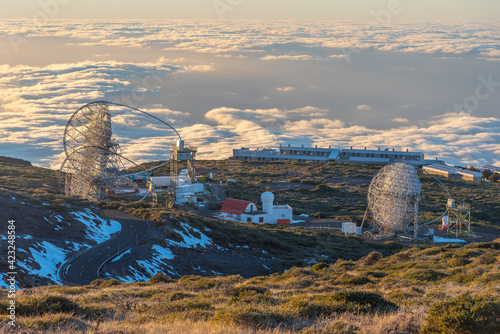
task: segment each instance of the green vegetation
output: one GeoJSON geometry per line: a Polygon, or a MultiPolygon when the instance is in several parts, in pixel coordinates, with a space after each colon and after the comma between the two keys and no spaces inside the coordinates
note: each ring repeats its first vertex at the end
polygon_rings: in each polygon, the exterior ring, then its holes
{"type": "MultiPolygon", "coordinates": [[[[366,195],[371,179],[381,167],[342,163],[316,163],[291,161],[279,162],[250,162],[225,160],[223,161],[198,161],[198,170],[211,170],[215,181],[223,181],[225,190],[228,196],[254,201],[260,204],[260,196],[263,190],[273,190],[278,204],[290,204],[296,214],[304,213],[321,217],[335,218],[360,222],[366,209],[366,195]],[[228,179],[236,179],[237,183],[226,182],[228,179]]],[[[500,183],[474,182],[438,177],[446,186],[457,203],[472,203],[472,219],[474,223],[500,228],[500,183]]],[[[432,220],[440,216],[446,207],[447,196],[442,187],[429,175],[419,172],[422,185],[422,204],[423,219],[432,220]]]]}
{"type": "Polygon", "coordinates": [[[482,295],[472,297],[468,294],[464,294],[455,298],[435,303],[429,310],[429,315],[426,326],[423,331],[425,333],[441,333],[445,334],[460,333],[472,333],[493,334],[498,333],[500,322],[500,299],[497,297],[482,295]]]}
{"type": "MultiPolygon", "coordinates": [[[[47,286],[21,290],[17,294],[18,315],[16,331],[30,333],[225,333],[298,333],[305,334],[346,333],[494,333],[500,326],[500,240],[463,246],[451,245],[436,247],[421,246],[408,248],[397,242],[371,243],[355,237],[346,237],[299,228],[225,222],[197,215],[192,207],[182,207],[171,210],[152,208],[149,203],[133,203],[117,197],[108,206],[154,221],[153,226],[162,231],[163,237],[178,241],[183,240],[177,231],[184,222],[208,235],[218,245],[231,251],[247,246],[251,249],[261,250],[281,264],[273,275],[244,278],[240,275],[209,277],[190,275],[173,279],[162,273],[154,275],[149,282],[130,284],[121,283],[115,280],[96,280],[86,287],[47,286]]],[[[366,194],[369,183],[380,167],[328,163],[320,164],[292,162],[252,163],[233,161],[199,161],[198,168],[214,173],[214,182],[236,179],[237,183],[223,182],[226,194],[260,203],[260,194],[265,190],[274,191],[278,204],[290,203],[297,214],[305,213],[319,217],[329,217],[360,222],[366,208],[366,194]]],[[[46,208],[57,213],[87,202],[80,200],[60,197],[55,186],[57,175],[55,171],[33,167],[26,163],[7,159],[0,159],[0,190],[35,204],[50,203],[46,208]]],[[[500,213],[499,184],[442,179],[458,202],[471,202],[473,207],[472,219],[478,224],[498,228],[500,213]]],[[[424,219],[433,219],[441,215],[447,198],[440,186],[430,176],[422,175],[424,219]]],[[[6,290],[1,290],[0,296],[0,331],[8,331],[6,290]]],[[[16,205],[9,206],[9,210],[23,211],[16,205]]]]}
{"type": "MultiPolygon", "coordinates": [[[[279,162],[251,162],[228,160],[222,161],[198,161],[198,169],[202,175],[212,172],[214,181],[223,181],[223,187],[228,197],[233,197],[253,201],[259,204],[262,192],[268,190],[273,191],[277,204],[291,204],[296,215],[304,213],[317,218],[332,218],[360,223],[366,210],[366,196],[371,179],[381,167],[340,163],[316,163],[291,161],[279,162]],[[236,179],[237,183],[225,182],[229,179],[236,179]]],[[[499,195],[500,183],[471,182],[454,179],[439,178],[447,187],[457,203],[466,202],[472,205],[472,224],[500,228],[500,199],[499,195]]],[[[420,173],[422,187],[421,218],[429,221],[438,218],[446,208],[447,196],[442,186],[426,173],[420,173]]],[[[128,212],[146,219],[165,222],[172,215],[172,211],[151,210],[147,203],[138,207],[131,204],[127,207],[128,212]]],[[[218,238],[215,231],[211,237],[218,239],[230,238],[235,242],[249,239],[253,233],[252,229],[244,229],[244,233],[237,233],[238,238],[231,238],[234,231],[233,227],[228,225],[224,227],[232,231],[218,238]]],[[[278,248],[283,245],[275,238],[269,242],[278,248]]],[[[156,172],[158,175],[169,172],[166,166],[156,172]]],[[[212,211],[219,209],[222,201],[211,207],[212,211]]],[[[116,202],[114,207],[123,209],[122,203],[116,202]]],[[[149,168],[155,164],[151,163],[142,167],[149,168]]],[[[209,225],[218,225],[204,220],[209,225]]],[[[193,220],[202,220],[200,217],[193,220]]]]}
{"type": "MultiPolygon", "coordinates": [[[[221,277],[186,276],[174,280],[163,274],[155,275],[149,282],[129,284],[98,280],[85,287],[71,287],[49,286],[18,291],[19,331],[35,332],[43,330],[47,333],[91,333],[99,325],[99,333],[201,333],[205,332],[218,333],[372,333],[495,333],[500,325],[500,238],[493,242],[474,244],[466,246],[414,247],[389,256],[375,251],[356,261],[340,260],[333,264],[319,263],[309,268],[294,267],[282,273],[245,279],[238,275],[221,277]],[[466,258],[471,261],[458,267],[449,261],[455,258],[466,258]],[[353,284],[353,278],[364,280],[364,284],[353,284]]],[[[6,327],[6,291],[2,291],[1,326],[6,327]]]]}
{"type": "MultiPolygon", "coordinates": [[[[20,198],[29,203],[35,205],[39,205],[42,203],[50,203],[49,208],[59,213],[68,209],[64,204],[70,204],[81,205],[86,202],[78,199],[64,199],[59,190],[58,179],[58,172],[50,169],[32,166],[30,162],[23,160],[5,157],[0,156],[0,196],[7,197],[15,195],[16,198],[20,198]]],[[[12,209],[21,209],[20,205],[12,205],[12,209]]]]}

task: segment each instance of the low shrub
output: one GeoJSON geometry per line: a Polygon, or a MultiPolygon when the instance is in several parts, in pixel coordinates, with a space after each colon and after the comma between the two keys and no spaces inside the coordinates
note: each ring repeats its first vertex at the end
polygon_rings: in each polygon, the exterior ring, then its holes
{"type": "Polygon", "coordinates": [[[46,296],[39,296],[35,297],[31,296],[23,297],[19,298],[16,304],[16,308],[19,312],[20,315],[29,316],[34,316],[43,315],[49,313],[80,313],[80,308],[77,304],[65,297],[59,296],[48,295],[46,296]]]}
{"type": "Polygon", "coordinates": [[[244,286],[238,286],[228,291],[229,296],[236,298],[241,298],[245,296],[253,295],[258,294],[264,294],[270,291],[266,288],[252,285],[246,285],[244,286]]]}
{"type": "Polygon", "coordinates": [[[450,266],[455,267],[464,266],[470,263],[471,261],[466,258],[460,257],[453,257],[449,262],[450,266]]]}
{"type": "Polygon", "coordinates": [[[154,275],[149,279],[148,283],[152,284],[163,283],[168,283],[173,281],[169,276],[163,273],[159,272],[154,275]]]}
{"type": "Polygon", "coordinates": [[[384,247],[385,245],[388,249],[395,250],[399,250],[404,248],[404,245],[396,241],[387,241],[383,242],[384,247]]]}
{"type": "Polygon", "coordinates": [[[369,271],[365,274],[368,276],[371,276],[375,278],[383,278],[387,276],[388,276],[388,274],[384,272],[380,271],[369,271]]]}
{"type": "Polygon", "coordinates": [[[454,334],[465,333],[476,334],[492,334],[497,333],[500,326],[500,301],[491,296],[479,296],[473,297],[468,294],[464,294],[453,299],[435,303],[429,310],[429,315],[426,320],[426,324],[423,329],[423,333],[431,333],[454,334]]]}
{"type": "Polygon", "coordinates": [[[105,280],[100,278],[93,280],[90,284],[90,285],[95,286],[100,286],[103,282],[104,284],[105,280]]]}
{"type": "Polygon", "coordinates": [[[212,319],[213,322],[226,323],[257,328],[258,327],[273,327],[286,325],[289,318],[284,314],[271,308],[244,305],[242,306],[236,306],[219,310],[212,319]]]}
{"type": "Polygon", "coordinates": [[[73,287],[59,286],[55,286],[50,288],[51,291],[63,294],[74,295],[80,295],[88,291],[90,289],[87,287],[73,287]]]}
{"type": "MultiPolygon", "coordinates": [[[[77,329],[82,332],[83,332],[89,328],[88,324],[87,324],[78,317],[67,313],[56,313],[54,314],[44,314],[44,315],[27,318],[23,318],[20,322],[31,329],[37,330],[37,332],[44,332],[56,328],[66,327],[67,328],[69,327],[75,330],[77,329]]],[[[22,333],[28,333],[23,331],[22,333]]]]}
{"type": "Polygon", "coordinates": [[[488,265],[497,262],[496,258],[490,254],[486,253],[481,255],[474,260],[474,264],[477,265],[488,265]]]}
{"type": "Polygon", "coordinates": [[[325,327],[315,328],[306,328],[299,332],[301,334],[327,334],[325,333],[332,334],[356,334],[361,329],[358,326],[341,321],[335,321],[325,327]]]}
{"type": "Polygon", "coordinates": [[[321,263],[317,263],[312,266],[311,265],[311,270],[317,272],[329,267],[329,264],[324,262],[319,262],[321,263]]]}
{"type": "Polygon", "coordinates": [[[122,284],[123,283],[121,283],[115,279],[111,279],[109,280],[105,280],[98,286],[101,288],[109,287],[122,284]]]}
{"type": "Polygon", "coordinates": [[[196,295],[182,292],[173,292],[167,296],[167,299],[171,301],[175,301],[184,299],[193,297],[196,295]]]}
{"type": "Polygon", "coordinates": [[[373,251],[367,255],[363,260],[363,263],[368,266],[369,266],[373,265],[377,263],[383,258],[383,254],[379,252],[375,251],[373,251]]]}
{"type": "Polygon", "coordinates": [[[179,312],[196,309],[203,310],[209,310],[213,308],[211,304],[205,300],[193,299],[188,299],[186,300],[178,300],[174,302],[170,302],[164,305],[164,311],[169,312],[179,312]]]}
{"type": "Polygon", "coordinates": [[[340,280],[341,283],[347,285],[363,285],[371,283],[373,283],[367,276],[361,275],[356,275],[358,276],[347,277],[343,279],[340,280]]]}
{"type": "Polygon", "coordinates": [[[430,269],[426,269],[422,270],[418,270],[416,272],[415,270],[403,276],[403,278],[410,280],[413,280],[425,282],[433,282],[447,277],[448,275],[444,273],[430,269]]]}
{"type": "Polygon", "coordinates": [[[358,313],[363,313],[382,312],[394,310],[398,308],[395,304],[384,299],[379,294],[360,291],[341,291],[331,294],[308,296],[309,297],[301,296],[291,298],[287,303],[288,308],[293,312],[299,316],[310,319],[315,319],[324,316],[328,316],[335,313],[343,313],[347,312],[358,313]]]}
{"type": "Polygon", "coordinates": [[[196,275],[188,275],[181,277],[178,281],[179,284],[186,288],[192,289],[194,291],[204,290],[214,288],[215,284],[214,280],[211,278],[207,278],[196,275]]]}

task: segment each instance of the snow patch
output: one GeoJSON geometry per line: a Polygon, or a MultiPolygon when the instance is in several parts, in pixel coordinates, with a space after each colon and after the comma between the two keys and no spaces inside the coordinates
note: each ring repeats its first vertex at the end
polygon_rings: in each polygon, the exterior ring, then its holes
{"type": "Polygon", "coordinates": [[[138,271],[137,269],[130,265],[128,268],[129,272],[133,273],[132,274],[132,276],[128,275],[124,277],[120,277],[119,279],[124,282],[127,283],[132,283],[144,281],[147,281],[148,279],[145,275],[138,271]]]}
{"type": "Polygon", "coordinates": [[[164,248],[158,245],[155,245],[151,247],[160,255],[156,257],[160,260],[167,259],[174,259],[174,255],[170,249],[166,248],[164,248]]]}
{"type": "Polygon", "coordinates": [[[114,262],[118,261],[119,260],[125,255],[131,253],[131,249],[128,249],[128,250],[124,252],[117,257],[112,260],[111,263],[114,262]]]}
{"type": "Polygon", "coordinates": [[[186,248],[205,247],[212,245],[212,240],[197,229],[192,227],[185,223],[180,223],[184,231],[177,231],[182,237],[184,241],[180,242],[169,240],[165,240],[170,244],[176,245],[177,246],[186,248]],[[192,235],[193,231],[195,234],[199,234],[199,237],[194,236],[192,235]]]}
{"type": "Polygon", "coordinates": [[[192,267],[192,269],[197,271],[200,272],[206,273],[207,271],[203,269],[202,270],[200,266],[197,267],[192,267]]]}
{"type": "Polygon", "coordinates": [[[82,244],[73,242],[66,241],[65,243],[72,246],[73,251],[77,252],[81,249],[84,248],[86,249],[92,247],[86,244],[82,244]]]}
{"type": "Polygon", "coordinates": [[[434,236],[434,242],[441,243],[454,243],[452,242],[459,243],[464,243],[467,242],[461,239],[450,239],[437,236],[434,236]]]}
{"type": "Polygon", "coordinates": [[[25,269],[31,274],[50,279],[57,284],[62,284],[58,276],[58,269],[64,261],[66,256],[66,251],[57,247],[51,243],[46,241],[44,241],[36,244],[29,248],[32,260],[28,258],[24,261],[19,261],[17,262],[19,266],[25,269]],[[34,265],[38,265],[41,269],[35,269],[34,265]]]}
{"type": "MultiPolygon", "coordinates": [[[[7,273],[0,273],[0,288],[9,289],[10,289],[10,283],[9,285],[6,281],[9,276],[7,273]]],[[[15,285],[15,289],[17,290],[21,290],[21,289],[16,282],[15,285]]]]}
{"type": "MultiPolygon", "coordinates": [[[[55,220],[56,223],[60,223],[63,221],[63,217],[59,215],[53,215],[48,218],[46,217],[43,218],[50,224],[53,225],[55,220]]],[[[54,227],[54,230],[62,230],[63,228],[56,224],[56,227],[54,227]]]]}
{"type": "Polygon", "coordinates": [[[89,209],[87,209],[83,212],[72,212],[76,219],[87,226],[86,232],[87,238],[95,241],[99,244],[111,238],[111,234],[115,233],[121,230],[121,224],[113,220],[109,220],[109,226],[106,220],[98,216],[89,209]]]}
{"type": "MultiPolygon", "coordinates": [[[[147,272],[147,276],[132,265],[128,266],[129,272],[133,275],[128,275],[124,277],[120,277],[118,278],[124,282],[129,283],[145,281],[149,280],[152,276],[160,272],[164,272],[165,270],[165,265],[170,268],[173,268],[165,264],[162,260],[169,260],[174,259],[174,254],[167,248],[162,247],[158,245],[153,245],[152,247],[155,252],[151,259],[146,260],[142,260],[136,261],[137,265],[141,267],[147,272]]],[[[171,276],[178,276],[176,273],[169,270],[166,270],[171,276]]],[[[127,252],[123,253],[120,257],[126,253],[131,251],[129,249],[127,252]]],[[[113,262],[119,259],[117,258],[112,261],[113,262]]]]}

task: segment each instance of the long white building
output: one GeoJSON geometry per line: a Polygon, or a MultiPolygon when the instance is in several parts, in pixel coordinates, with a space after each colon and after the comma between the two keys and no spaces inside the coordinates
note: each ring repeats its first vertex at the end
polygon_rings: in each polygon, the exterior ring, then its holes
{"type": "Polygon", "coordinates": [[[368,150],[367,148],[361,149],[343,149],[310,147],[284,146],[280,145],[279,150],[271,149],[252,150],[248,148],[233,149],[233,159],[248,161],[272,161],[295,160],[301,162],[311,161],[314,162],[326,162],[330,161],[358,163],[363,164],[381,165],[393,162],[406,162],[415,165],[444,164],[444,161],[438,160],[426,160],[422,152],[399,151],[386,149],[368,150]]]}
{"type": "Polygon", "coordinates": [[[459,168],[441,164],[434,164],[432,165],[424,166],[423,169],[430,174],[443,176],[449,178],[460,178],[464,180],[471,181],[482,181],[482,173],[470,170],[466,170],[459,168]]]}

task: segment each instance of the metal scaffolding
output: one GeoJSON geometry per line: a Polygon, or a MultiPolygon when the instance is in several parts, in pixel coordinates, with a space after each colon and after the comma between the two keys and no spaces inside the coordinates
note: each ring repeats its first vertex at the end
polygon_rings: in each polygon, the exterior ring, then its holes
{"type": "MultiPolygon", "coordinates": [[[[66,158],[60,168],[59,179],[61,191],[67,196],[77,196],[93,201],[98,201],[108,194],[113,193],[115,189],[129,187],[132,183],[131,177],[136,174],[140,174],[146,172],[131,160],[122,155],[119,145],[112,137],[112,126],[109,106],[112,105],[138,112],[161,123],[174,131],[178,138],[182,141],[178,132],[169,124],[153,115],[133,107],[106,101],[97,101],[85,105],[79,109],[72,115],[65,128],[63,141],[66,158]],[[125,164],[136,167],[141,171],[134,173],[129,173],[125,164]]],[[[161,164],[147,171],[151,171],[165,164],[161,164]]]]}
{"type": "Polygon", "coordinates": [[[197,149],[192,146],[185,145],[183,140],[179,139],[176,145],[171,145],[170,152],[170,190],[168,194],[166,194],[166,206],[171,208],[176,200],[178,186],[184,185],[181,182],[186,182],[190,184],[197,182],[196,177],[196,157],[197,149]],[[180,176],[183,171],[186,171],[187,175],[180,176]]]}
{"type": "Polygon", "coordinates": [[[450,200],[452,201],[448,201],[448,210],[449,218],[448,223],[446,226],[447,234],[453,234],[457,237],[461,235],[471,236],[471,208],[470,204],[463,203],[465,204],[456,205],[454,200],[450,200]]]}
{"type": "Polygon", "coordinates": [[[107,102],[97,102],[86,105],[75,112],[67,123],[64,134],[64,149],[66,156],[60,170],[60,181],[63,185],[62,189],[65,195],[82,197],[92,201],[98,201],[113,188],[122,186],[131,181],[122,177],[126,172],[125,167],[118,143],[112,139],[111,118],[107,102]]]}

